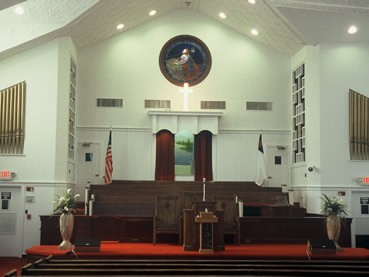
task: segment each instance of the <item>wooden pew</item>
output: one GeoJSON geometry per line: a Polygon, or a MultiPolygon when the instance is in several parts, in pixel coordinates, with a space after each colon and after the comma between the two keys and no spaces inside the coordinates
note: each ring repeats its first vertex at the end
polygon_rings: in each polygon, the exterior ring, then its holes
{"type": "MultiPolygon", "coordinates": [[[[175,194],[179,196],[179,210],[182,211],[192,207],[192,203],[203,200],[203,182],[191,181],[160,181],[114,180],[112,184],[108,186],[102,185],[90,185],[89,194],[89,198],[94,194],[93,211],[93,215],[104,215],[138,217],[150,217],[154,216],[156,208],[156,199],[160,198],[162,195],[175,194]]],[[[254,182],[215,182],[205,182],[206,186],[206,200],[210,201],[214,200],[219,202],[218,208],[224,210],[224,216],[225,236],[231,236],[233,243],[239,243],[240,228],[237,220],[238,214],[238,208],[235,201],[236,195],[240,198],[251,199],[255,202],[279,205],[281,201],[285,206],[288,194],[281,191],[281,188],[266,188],[257,186],[254,182]]],[[[154,218],[153,223],[153,242],[156,242],[156,226],[154,218]]],[[[182,219],[184,214],[174,215],[179,217],[178,222],[182,219]]]]}
{"type": "MultiPolygon", "coordinates": [[[[74,215],[74,226],[71,240],[74,244],[76,238],[93,238],[105,241],[128,242],[152,242],[153,216],[94,216],[74,215]]],[[[58,245],[61,241],[59,226],[59,215],[46,216],[40,215],[41,225],[41,245],[58,245]]]]}
{"type": "MultiPolygon", "coordinates": [[[[179,195],[180,199],[180,210],[191,208],[193,202],[203,200],[203,183],[194,181],[115,181],[110,185],[90,185],[89,194],[89,200],[94,194],[93,211],[93,215],[128,216],[153,216],[155,209],[155,200],[159,195],[175,193],[179,195]]],[[[206,200],[211,201],[217,198],[228,198],[237,197],[247,203],[259,203],[259,206],[267,205],[282,206],[280,205],[289,206],[288,199],[288,193],[282,192],[281,188],[266,188],[257,186],[254,182],[206,182],[206,200]]]]}
{"type": "MultiPolygon", "coordinates": [[[[192,207],[194,202],[203,200],[203,182],[193,181],[149,181],[127,180],[115,180],[109,185],[100,185],[94,184],[90,185],[88,196],[94,195],[93,210],[93,216],[75,216],[75,225],[72,242],[78,237],[92,237],[104,240],[126,242],[153,242],[155,234],[154,230],[155,226],[154,221],[157,199],[163,195],[174,194],[178,195],[178,202],[180,214],[175,216],[183,218],[183,211],[192,207]],[[101,226],[109,226],[109,228],[101,228],[101,226]],[[109,232],[102,231],[103,229],[109,232]]],[[[293,217],[303,218],[306,214],[306,209],[293,206],[288,203],[288,193],[284,193],[281,188],[260,187],[253,182],[239,182],[214,181],[206,183],[206,201],[218,201],[218,209],[223,209],[226,243],[237,243],[244,242],[242,227],[249,228],[244,221],[236,221],[239,215],[235,199],[244,200],[244,216],[267,217],[271,218],[276,217],[286,218],[293,217]]],[[[41,216],[41,244],[60,244],[60,236],[57,216],[41,216]]],[[[307,225],[311,219],[306,218],[307,225]]],[[[255,229],[255,225],[251,226],[255,229]]]]}
{"type": "MultiPolygon", "coordinates": [[[[256,216],[248,216],[240,218],[239,217],[241,233],[241,243],[259,243],[266,244],[281,243],[296,244],[305,243],[309,240],[314,239],[324,239],[328,240],[325,224],[325,218],[321,216],[315,215],[316,216],[296,217],[278,217],[256,216]]],[[[343,247],[351,247],[351,230],[352,218],[346,218],[343,222],[340,238],[338,244],[343,247]]]]}

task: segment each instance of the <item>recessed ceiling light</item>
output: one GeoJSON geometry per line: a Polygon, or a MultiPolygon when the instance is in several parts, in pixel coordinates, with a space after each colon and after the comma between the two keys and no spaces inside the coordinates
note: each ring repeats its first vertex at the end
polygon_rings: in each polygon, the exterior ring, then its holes
{"type": "Polygon", "coordinates": [[[17,6],[14,10],[14,12],[18,15],[23,15],[25,11],[24,11],[23,7],[19,6],[17,6]]]}
{"type": "Polygon", "coordinates": [[[348,33],[351,34],[355,34],[357,31],[358,30],[356,26],[355,25],[351,25],[348,29],[348,33]]]}
{"type": "Polygon", "coordinates": [[[257,29],[253,28],[252,30],[251,28],[251,34],[255,36],[257,36],[259,33],[257,29]]]}
{"type": "Polygon", "coordinates": [[[251,4],[255,4],[256,2],[256,0],[249,0],[247,1],[251,4]]]}
{"type": "Polygon", "coordinates": [[[219,15],[220,18],[225,19],[226,19],[226,14],[224,12],[220,12],[219,15]]]}
{"type": "Polygon", "coordinates": [[[156,10],[151,10],[149,13],[150,16],[153,16],[157,13],[156,10]]]}
{"type": "Polygon", "coordinates": [[[118,30],[120,30],[124,28],[124,24],[121,23],[117,25],[116,28],[118,30]]]}

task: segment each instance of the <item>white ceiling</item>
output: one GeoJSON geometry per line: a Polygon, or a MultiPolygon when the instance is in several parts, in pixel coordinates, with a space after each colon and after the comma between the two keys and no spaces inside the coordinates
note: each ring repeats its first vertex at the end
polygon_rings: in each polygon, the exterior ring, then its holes
{"type": "Polygon", "coordinates": [[[0,59],[10,56],[53,38],[60,36],[70,35],[78,48],[85,47],[152,20],[176,9],[193,9],[273,49],[290,54],[294,54],[305,45],[315,45],[326,42],[369,42],[369,0],[257,0],[255,5],[249,4],[247,0],[0,0],[0,59]],[[20,3],[25,9],[25,14],[21,16],[14,15],[14,5],[20,3]],[[359,31],[354,35],[347,35],[347,28],[352,24],[357,24],[359,31]],[[250,29],[256,27],[260,34],[256,37],[250,35],[250,29]],[[121,22],[125,24],[125,28],[119,32],[114,27],[121,22]],[[148,12],[153,9],[157,10],[157,14],[153,17],[148,16],[148,12]],[[218,15],[221,10],[228,16],[224,21],[218,15]]]}

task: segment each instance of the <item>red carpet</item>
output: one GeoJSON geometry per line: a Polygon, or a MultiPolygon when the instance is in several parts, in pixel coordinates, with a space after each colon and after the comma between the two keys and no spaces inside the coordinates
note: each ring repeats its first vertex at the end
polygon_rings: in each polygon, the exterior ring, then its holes
{"type": "MultiPolygon", "coordinates": [[[[299,244],[262,244],[232,245],[226,245],[225,251],[218,251],[214,253],[200,253],[196,251],[184,251],[182,246],[167,244],[155,244],[157,245],[142,243],[101,243],[100,252],[75,252],[79,258],[99,257],[104,258],[120,258],[124,259],[131,258],[163,258],[168,259],[172,258],[176,259],[187,258],[208,258],[247,259],[309,259],[306,250],[308,246],[299,244]]],[[[310,255],[310,259],[321,259],[334,260],[338,259],[347,260],[369,260],[369,249],[361,248],[344,248],[342,252],[338,252],[332,255],[328,254],[310,255]]],[[[41,246],[35,246],[26,250],[26,253],[31,256],[45,256],[52,255],[58,257],[66,256],[70,258],[74,253],[59,250],[56,245],[43,245],[41,246]]]]}
{"type": "Polygon", "coordinates": [[[0,257],[0,276],[2,276],[8,272],[13,269],[17,269],[19,272],[21,268],[22,267],[28,263],[27,259],[26,258],[10,257],[0,257]]]}

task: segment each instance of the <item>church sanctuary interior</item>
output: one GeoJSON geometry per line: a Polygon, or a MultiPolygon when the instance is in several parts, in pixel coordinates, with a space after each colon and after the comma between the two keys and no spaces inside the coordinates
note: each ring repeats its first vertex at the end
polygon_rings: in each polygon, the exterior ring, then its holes
{"type": "Polygon", "coordinates": [[[369,273],[369,1],[358,0],[17,0],[0,0],[0,276],[39,275],[196,275],[360,276],[369,273]]]}

